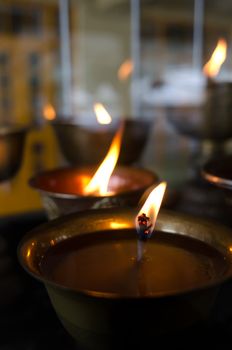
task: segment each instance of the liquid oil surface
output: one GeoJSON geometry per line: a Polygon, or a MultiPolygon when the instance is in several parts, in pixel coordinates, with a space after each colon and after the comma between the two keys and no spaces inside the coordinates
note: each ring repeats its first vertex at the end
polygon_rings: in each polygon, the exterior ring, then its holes
{"type": "Polygon", "coordinates": [[[136,296],[165,295],[200,287],[216,279],[220,279],[227,270],[228,266],[227,258],[214,248],[198,240],[183,236],[157,232],[149,241],[144,244],[145,253],[141,262],[137,263],[137,245],[136,234],[130,230],[123,230],[116,233],[110,232],[104,232],[79,236],[64,241],[49,249],[42,261],[40,267],[42,274],[54,282],[72,289],[119,294],[125,296],[136,296]]]}

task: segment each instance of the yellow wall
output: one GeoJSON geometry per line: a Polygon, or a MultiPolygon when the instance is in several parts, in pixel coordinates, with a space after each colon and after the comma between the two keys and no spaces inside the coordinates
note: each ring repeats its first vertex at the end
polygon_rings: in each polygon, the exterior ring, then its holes
{"type": "Polygon", "coordinates": [[[29,178],[39,170],[39,166],[42,165],[45,170],[56,166],[58,161],[57,148],[55,136],[51,127],[51,126],[47,125],[40,130],[34,130],[29,132],[26,141],[22,165],[20,170],[13,179],[0,185],[0,216],[23,213],[38,210],[42,208],[40,198],[37,192],[29,187],[28,182],[29,178]],[[33,144],[38,141],[42,143],[45,151],[39,156],[35,156],[32,151],[33,144]]]}
{"type": "MultiPolygon", "coordinates": [[[[40,12],[41,18],[41,30],[37,33],[30,32],[14,33],[14,31],[0,31],[0,54],[6,53],[9,59],[6,67],[1,67],[0,74],[6,75],[9,79],[9,84],[7,94],[10,100],[10,106],[9,111],[4,110],[2,103],[1,97],[4,93],[4,88],[0,85],[0,125],[7,122],[24,124],[32,126],[27,136],[22,165],[20,170],[13,179],[6,183],[0,184],[0,216],[14,214],[36,210],[41,208],[41,202],[38,194],[28,186],[28,179],[34,174],[40,170],[47,169],[54,167],[58,164],[58,149],[54,133],[50,125],[46,124],[43,118],[43,107],[48,103],[54,105],[57,94],[57,89],[54,74],[57,62],[57,55],[59,48],[59,40],[57,36],[58,31],[57,27],[57,4],[52,6],[47,6],[46,2],[34,2],[36,3],[17,1],[6,1],[4,4],[8,10],[6,11],[11,11],[11,5],[16,5],[23,11],[29,11],[28,6],[32,9],[40,12]],[[38,77],[39,85],[37,96],[38,96],[39,108],[35,109],[32,102],[32,89],[30,81],[33,75],[38,77]],[[39,63],[36,74],[30,64],[30,58],[31,53],[39,55],[39,63]]],[[[0,19],[4,17],[4,12],[0,12],[0,19]]],[[[8,27],[11,28],[11,22],[8,27]]],[[[10,22],[11,16],[8,17],[10,22]]]]}

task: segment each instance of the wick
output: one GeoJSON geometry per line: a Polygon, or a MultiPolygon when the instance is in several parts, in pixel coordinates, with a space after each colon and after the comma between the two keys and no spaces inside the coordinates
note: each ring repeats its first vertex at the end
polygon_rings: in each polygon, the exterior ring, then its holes
{"type": "Polygon", "coordinates": [[[145,248],[146,246],[146,242],[141,240],[138,240],[137,243],[137,265],[136,269],[137,271],[138,295],[140,296],[144,296],[148,295],[150,290],[145,271],[146,259],[144,256],[146,252],[145,248]]]}
{"type": "Polygon", "coordinates": [[[152,233],[152,226],[150,222],[150,218],[144,213],[143,213],[137,217],[138,226],[137,231],[138,237],[139,235],[139,240],[144,241],[151,237],[152,233]]]}
{"type": "Polygon", "coordinates": [[[137,262],[141,262],[141,261],[143,257],[144,242],[140,240],[137,240],[137,262]]]}

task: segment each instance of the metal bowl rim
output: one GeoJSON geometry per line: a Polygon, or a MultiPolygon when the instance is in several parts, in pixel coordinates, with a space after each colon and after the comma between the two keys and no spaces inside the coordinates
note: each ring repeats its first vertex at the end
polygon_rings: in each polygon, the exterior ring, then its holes
{"type": "MultiPolygon", "coordinates": [[[[66,117],[62,115],[58,115],[58,117],[56,120],[50,121],[50,124],[53,126],[71,126],[76,127],[85,128],[87,127],[83,125],[78,123],[78,121],[74,121],[74,120],[67,116],[66,117]]],[[[148,124],[148,125],[153,122],[153,119],[148,117],[144,118],[135,117],[123,116],[123,117],[118,119],[118,123],[120,120],[124,120],[127,124],[127,122],[131,123],[135,122],[140,123],[148,124]]],[[[107,127],[108,127],[109,129],[110,125],[100,125],[99,123],[99,126],[104,128],[107,127]]]]}
{"type": "MultiPolygon", "coordinates": [[[[19,262],[26,272],[34,278],[43,283],[59,290],[86,297],[107,300],[127,300],[134,301],[141,300],[141,301],[153,299],[155,300],[159,299],[174,298],[189,295],[192,293],[198,293],[205,290],[219,286],[223,283],[231,279],[232,275],[232,258],[230,265],[230,273],[207,283],[199,287],[191,288],[181,291],[174,291],[167,294],[161,294],[151,295],[140,297],[142,296],[123,296],[116,293],[100,292],[85,290],[74,289],[61,285],[50,280],[38,273],[33,272],[24,262],[21,252],[22,246],[26,243],[29,238],[37,232],[52,226],[57,226],[57,224],[67,222],[73,218],[81,217],[84,213],[90,215],[105,212],[116,211],[115,208],[98,209],[69,214],[64,217],[60,217],[39,226],[26,234],[19,243],[17,249],[17,254],[19,262]]],[[[231,230],[227,227],[219,224],[215,225],[214,222],[200,218],[197,218],[202,225],[207,224],[215,227],[215,232],[218,227],[225,232],[227,236],[230,236],[232,242],[231,230]]],[[[161,212],[169,215],[173,215],[178,218],[195,221],[197,217],[186,214],[174,212],[175,211],[161,209],[161,212]]],[[[162,232],[174,233],[170,231],[166,230],[162,232]]],[[[131,211],[134,209],[128,208],[123,208],[131,211]]],[[[121,211],[122,207],[117,209],[121,211]]]]}
{"type": "Polygon", "coordinates": [[[204,179],[212,184],[213,184],[219,187],[223,187],[223,188],[231,190],[232,188],[232,180],[227,179],[219,176],[213,175],[209,173],[205,170],[202,170],[201,173],[204,179]]]}
{"type": "MultiPolygon", "coordinates": [[[[55,171],[62,170],[79,169],[88,168],[88,167],[69,166],[69,167],[56,168],[38,173],[34,176],[28,180],[29,185],[44,195],[56,198],[67,199],[89,198],[99,200],[97,199],[102,199],[110,197],[117,197],[126,196],[129,194],[138,192],[147,189],[147,186],[143,186],[134,190],[128,191],[129,190],[120,192],[116,195],[112,193],[111,195],[107,196],[91,196],[93,195],[85,196],[76,194],[57,192],[47,191],[38,187],[35,183],[38,178],[42,175],[48,175],[55,171]]],[[[158,183],[160,181],[158,175],[152,171],[147,169],[136,167],[129,167],[128,168],[132,168],[136,170],[140,170],[150,175],[153,180],[153,182],[149,185],[151,186],[158,183]]],[[[120,165],[116,167],[119,168],[127,168],[127,166],[120,165]]]]}
{"type": "Polygon", "coordinates": [[[29,131],[29,129],[32,127],[25,125],[16,124],[14,125],[1,125],[0,128],[0,136],[5,136],[18,133],[23,133],[29,131]]]}

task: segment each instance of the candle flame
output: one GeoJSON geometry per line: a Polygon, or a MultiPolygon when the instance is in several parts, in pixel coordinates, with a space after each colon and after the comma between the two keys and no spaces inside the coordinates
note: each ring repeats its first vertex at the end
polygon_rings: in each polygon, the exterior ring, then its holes
{"type": "Polygon", "coordinates": [[[55,119],[56,117],[56,113],[54,107],[49,103],[45,105],[43,109],[43,115],[46,120],[50,120],[50,121],[55,119]]]}
{"type": "Polygon", "coordinates": [[[130,75],[133,71],[134,67],[133,63],[131,59],[127,59],[121,64],[118,70],[118,79],[121,81],[125,81],[130,75]]]}
{"type": "Polygon", "coordinates": [[[136,218],[136,228],[140,238],[141,239],[143,240],[150,237],[152,235],[160,208],[165,191],[167,186],[166,182],[162,182],[152,190],[148,196],[144,204],[140,210],[136,218]]]}
{"type": "Polygon", "coordinates": [[[109,181],[117,162],[119,155],[120,151],[123,132],[124,128],[124,124],[122,123],[114,137],[110,147],[106,156],[94,175],[87,186],[85,187],[84,192],[84,193],[89,195],[92,194],[97,194],[104,195],[110,192],[107,191],[108,187],[109,181]]]}
{"type": "Polygon", "coordinates": [[[227,43],[225,39],[221,38],[222,39],[219,39],[216,47],[214,50],[210,59],[205,65],[203,68],[203,71],[206,76],[210,77],[214,77],[219,73],[221,66],[224,62],[226,58],[227,52],[227,43]]]}
{"type": "Polygon", "coordinates": [[[112,121],[111,115],[108,113],[104,106],[100,103],[95,103],[94,106],[94,110],[98,123],[105,125],[110,124],[112,121]]]}

